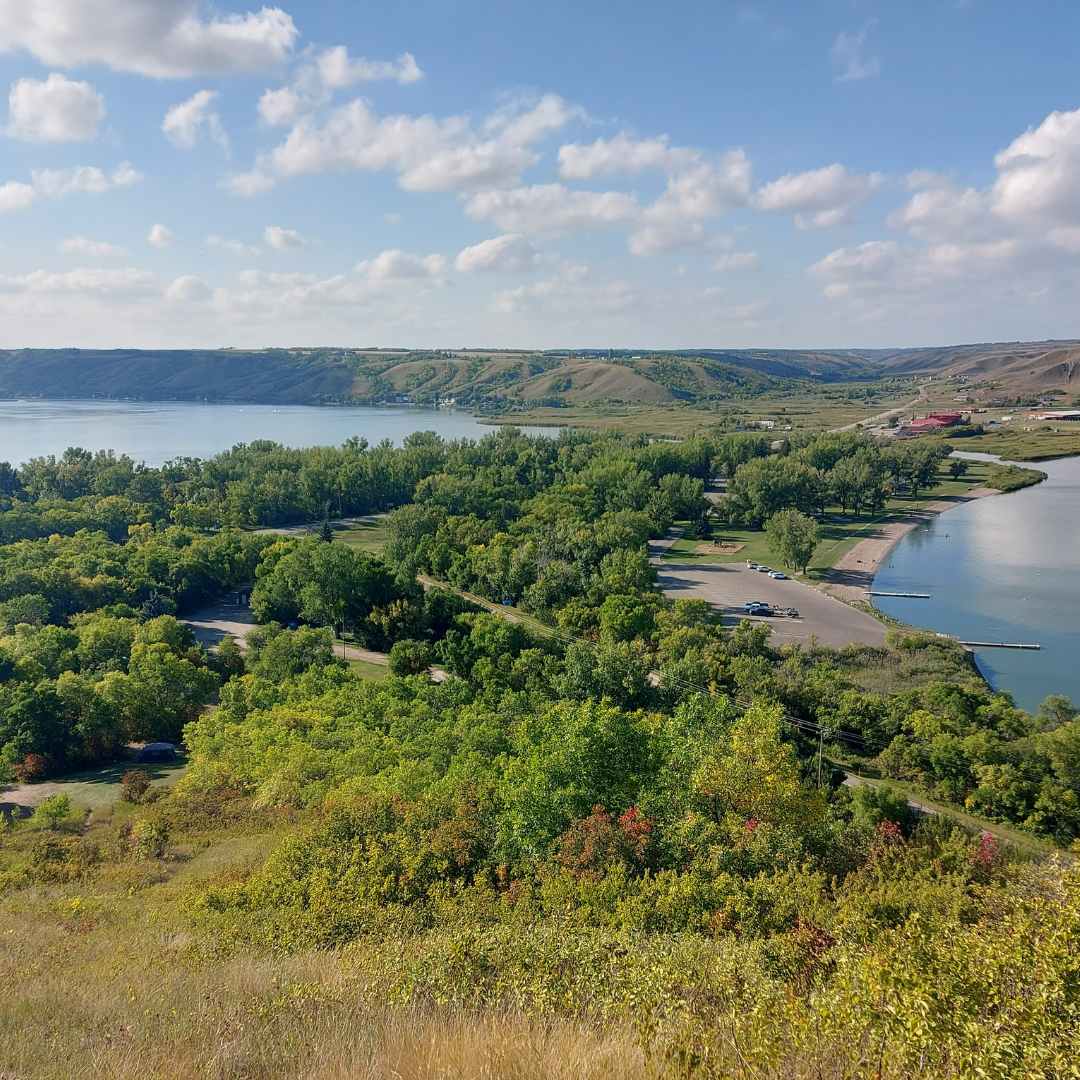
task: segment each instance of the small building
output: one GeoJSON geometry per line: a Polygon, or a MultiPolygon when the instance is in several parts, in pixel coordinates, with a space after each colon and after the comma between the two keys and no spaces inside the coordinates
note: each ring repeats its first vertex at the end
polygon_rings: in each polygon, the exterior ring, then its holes
{"type": "Polygon", "coordinates": [[[1059,410],[1030,415],[1030,419],[1037,421],[1059,421],[1080,422],[1080,410],[1059,410]]]}

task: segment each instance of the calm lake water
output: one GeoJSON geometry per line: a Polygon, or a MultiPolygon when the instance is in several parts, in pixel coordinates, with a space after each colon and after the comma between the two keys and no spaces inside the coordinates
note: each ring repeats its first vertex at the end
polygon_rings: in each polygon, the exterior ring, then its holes
{"type": "Polygon", "coordinates": [[[967,640],[1041,643],[1042,651],[976,650],[980,669],[994,687],[1011,692],[1020,706],[1033,710],[1050,693],[1063,693],[1080,704],[1080,457],[1035,464],[1050,477],[1045,483],[1013,493],[976,500],[941,515],[904,537],[874,580],[876,590],[930,592],[932,600],[874,598],[879,609],[899,619],[967,640]]]}
{"type": "MultiPolygon", "coordinates": [[[[339,445],[352,436],[364,437],[372,446],[386,438],[399,445],[412,431],[434,431],[445,438],[482,437],[497,429],[462,412],[400,407],[333,407],[82,401],[0,401],[0,460],[18,464],[37,456],[60,453],[73,445],[92,450],[113,449],[154,466],[180,456],[207,458],[239,443],[268,438],[292,447],[339,445]]],[[[522,428],[528,432],[556,435],[557,429],[522,428]]]]}

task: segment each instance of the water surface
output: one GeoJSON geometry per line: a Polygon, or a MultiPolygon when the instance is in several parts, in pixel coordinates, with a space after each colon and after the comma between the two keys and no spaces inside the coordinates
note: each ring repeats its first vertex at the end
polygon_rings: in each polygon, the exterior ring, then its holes
{"type": "Polygon", "coordinates": [[[913,625],[922,626],[967,640],[1040,643],[1040,652],[991,649],[976,650],[976,662],[993,687],[1011,692],[1022,707],[1033,709],[1050,693],[1064,693],[1080,704],[1080,457],[1034,465],[1049,475],[1045,483],[1010,494],[975,500],[938,516],[901,539],[874,580],[875,590],[930,592],[932,600],[874,598],[875,604],[884,612],[913,625]]]}
{"type": "MultiPolygon", "coordinates": [[[[495,430],[463,412],[405,407],[332,407],[93,401],[0,401],[0,459],[17,465],[33,457],[60,453],[74,445],[91,450],[112,449],[154,466],[180,456],[207,458],[239,443],[268,438],[292,447],[339,445],[352,436],[364,437],[372,446],[386,438],[399,445],[412,431],[433,431],[447,438],[479,438],[495,430]]],[[[534,433],[558,434],[556,429],[522,429],[534,433]]]]}

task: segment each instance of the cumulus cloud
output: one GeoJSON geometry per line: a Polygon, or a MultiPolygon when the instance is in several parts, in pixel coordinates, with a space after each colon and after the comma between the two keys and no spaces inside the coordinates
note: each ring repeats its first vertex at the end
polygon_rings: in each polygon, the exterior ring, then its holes
{"type": "Polygon", "coordinates": [[[296,121],[306,108],[306,101],[294,87],[287,86],[275,89],[268,89],[261,95],[258,105],[259,118],[269,126],[287,126],[296,121]]]}
{"type": "Polygon", "coordinates": [[[446,260],[444,256],[437,254],[423,256],[411,254],[397,249],[389,249],[380,253],[372,259],[361,261],[355,268],[357,274],[372,282],[386,282],[409,279],[434,279],[442,276],[446,269],[446,260]]]}
{"type": "Polygon", "coordinates": [[[202,302],[210,299],[213,294],[209,286],[195,275],[183,275],[172,281],[166,290],[165,297],[170,303],[185,304],[202,302]]]}
{"type": "Polygon", "coordinates": [[[104,241],[96,241],[84,236],[72,236],[64,240],[59,247],[62,254],[101,258],[121,257],[126,255],[127,251],[123,248],[104,241]]]}
{"type": "Polygon", "coordinates": [[[33,187],[37,194],[51,198],[56,198],[75,193],[104,193],[117,188],[127,188],[142,181],[142,174],[125,162],[108,174],[97,166],[80,166],[64,169],[42,169],[31,172],[33,187]]]}
{"type": "Polygon", "coordinates": [[[329,89],[342,89],[364,82],[387,80],[406,85],[420,81],[424,76],[413,55],[407,51],[393,61],[381,61],[350,57],[345,46],[337,46],[321,53],[315,62],[322,83],[329,89]]]}
{"type": "Polygon", "coordinates": [[[26,51],[46,65],[66,68],[102,65],[114,69],[163,79],[259,71],[280,64],[290,58],[299,33],[291,17],[279,7],[264,7],[256,11],[203,14],[208,6],[193,0],[0,0],[0,51],[26,51]]]}
{"type": "Polygon", "coordinates": [[[999,174],[992,191],[993,209],[1004,220],[1021,223],[1039,223],[1060,226],[1080,224],[1080,109],[1069,112],[1054,112],[1048,115],[1039,126],[1024,133],[996,156],[995,161],[999,174]]]}
{"type": "MultiPolygon", "coordinates": [[[[523,171],[540,160],[532,145],[582,114],[580,110],[550,93],[531,103],[516,102],[489,117],[479,129],[467,118],[401,115],[379,116],[368,102],[358,99],[333,109],[321,124],[306,115],[297,121],[284,141],[244,179],[232,178],[229,187],[240,195],[264,189],[273,176],[293,176],[345,170],[396,172],[401,188],[414,191],[463,191],[506,186],[515,183],[523,171]]],[[[270,108],[270,116],[278,116],[276,104],[270,108]]]]}
{"type": "Polygon", "coordinates": [[[306,245],[306,241],[298,231],[275,225],[268,225],[264,230],[264,240],[267,246],[279,251],[300,248],[306,245]]]}
{"type": "Polygon", "coordinates": [[[32,185],[15,181],[8,181],[0,185],[0,213],[14,212],[26,209],[33,204],[37,196],[37,192],[32,185]]]}
{"type": "Polygon", "coordinates": [[[204,131],[228,154],[229,140],[220,116],[212,107],[219,95],[216,91],[201,90],[188,99],[169,108],[166,113],[162,125],[162,131],[173,145],[182,149],[194,149],[204,131]]]}
{"type": "Polygon", "coordinates": [[[259,168],[245,172],[231,174],[224,178],[220,184],[223,189],[234,195],[247,198],[262,194],[276,187],[276,180],[259,168]]]}
{"type": "Polygon", "coordinates": [[[216,234],[211,234],[206,239],[206,246],[211,249],[223,251],[233,255],[247,257],[256,257],[261,253],[261,249],[257,246],[244,243],[239,241],[231,240],[216,234]]]}
{"type": "Polygon", "coordinates": [[[827,228],[850,221],[854,209],[872,195],[882,185],[883,177],[878,173],[859,174],[850,172],[841,164],[835,163],[825,167],[796,174],[788,174],[764,186],[757,192],[754,202],[758,208],[766,211],[794,213],[796,226],[801,229],[827,228]]]}
{"type": "Polygon", "coordinates": [[[102,296],[144,294],[154,291],[156,282],[153,274],[133,268],[119,269],[105,269],[90,268],[59,272],[40,270],[20,275],[0,276],[0,291],[12,293],[66,294],[84,293],[102,296]]]}
{"type": "Polygon", "coordinates": [[[172,231],[163,224],[154,224],[148,232],[147,241],[150,245],[158,249],[164,249],[168,247],[173,243],[174,235],[172,231]]]}
{"type": "Polygon", "coordinates": [[[634,174],[651,169],[670,170],[688,165],[700,159],[700,153],[691,149],[671,147],[667,136],[638,139],[622,132],[610,139],[600,138],[589,144],[566,144],[559,148],[558,156],[560,177],[566,180],[589,180],[601,175],[620,174],[634,174]]]}
{"type": "Polygon", "coordinates": [[[40,142],[67,142],[88,141],[95,137],[106,115],[105,100],[90,83],[73,81],[56,72],[43,79],[21,78],[12,85],[9,95],[9,118],[7,134],[16,139],[40,142]]]}
{"type": "Polygon", "coordinates": [[[640,213],[640,206],[634,197],[624,193],[572,190],[561,184],[544,184],[522,187],[481,191],[470,197],[465,204],[466,213],[475,220],[492,222],[508,232],[526,233],[576,231],[603,228],[635,221],[640,213]]]}
{"type": "Polygon", "coordinates": [[[581,280],[585,275],[564,275],[497,292],[492,303],[493,310],[502,314],[531,313],[538,316],[555,317],[572,322],[580,320],[590,321],[599,316],[621,315],[642,308],[645,299],[634,286],[623,280],[592,284],[581,280]]]}
{"type": "Polygon", "coordinates": [[[511,233],[489,239],[465,248],[456,256],[455,267],[460,272],[488,272],[511,273],[527,272],[536,268],[538,253],[525,236],[511,233]]]}
{"type": "Polygon", "coordinates": [[[831,57],[835,72],[836,81],[841,82],[857,81],[878,76],[881,70],[880,58],[868,54],[867,43],[869,35],[875,24],[872,20],[857,32],[842,32],[837,35],[831,49],[831,57]]]}

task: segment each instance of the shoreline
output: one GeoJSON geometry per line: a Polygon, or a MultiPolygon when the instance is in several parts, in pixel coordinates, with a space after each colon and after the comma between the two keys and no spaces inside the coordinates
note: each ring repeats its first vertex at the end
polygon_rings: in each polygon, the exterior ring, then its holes
{"type": "Polygon", "coordinates": [[[894,520],[881,522],[870,535],[860,540],[831,568],[823,574],[819,587],[830,596],[847,603],[858,604],[871,604],[870,594],[876,574],[892,550],[908,533],[943,513],[977,499],[1002,494],[997,488],[976,487],[963,494],[937,500],[894,520]]]}

